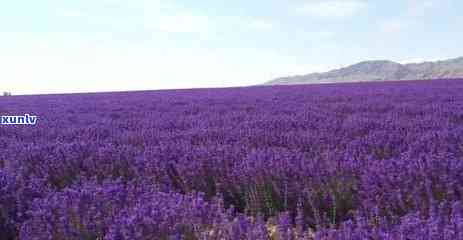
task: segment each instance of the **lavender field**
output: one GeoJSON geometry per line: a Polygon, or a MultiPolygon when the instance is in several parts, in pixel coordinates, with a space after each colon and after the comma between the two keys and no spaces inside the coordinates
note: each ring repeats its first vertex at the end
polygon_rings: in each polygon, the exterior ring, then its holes
{"type": "Polygon", "coordinates": [[[0,97],[0,115],[34,114],[38,116],[37,126],[0,125],[0,239],[9,240],[165,240],[312,239],[322,240],[463,239],[463,80],[447,80],[300,86],[285,86],[58,95],[0,97]]]}

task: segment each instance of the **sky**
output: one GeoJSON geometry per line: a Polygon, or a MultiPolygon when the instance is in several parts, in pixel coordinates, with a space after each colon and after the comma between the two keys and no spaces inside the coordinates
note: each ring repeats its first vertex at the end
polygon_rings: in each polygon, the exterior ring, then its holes
{"type": "Polygon", "coordinates": [[[15,94],[33,94],[190,88],[246,86],[259,84],[278,77],[326,71],[366,60],[391,60],[403,63],[452,58],[463,56],[463,32],[460,28],[463,22],[463,1],[455,0],[280,0],[235,0],[231,1],[201,0],[87,0],[72,1],[52,0],[16,0],[0,2],[0,91],[9,91],[15,94]]]}

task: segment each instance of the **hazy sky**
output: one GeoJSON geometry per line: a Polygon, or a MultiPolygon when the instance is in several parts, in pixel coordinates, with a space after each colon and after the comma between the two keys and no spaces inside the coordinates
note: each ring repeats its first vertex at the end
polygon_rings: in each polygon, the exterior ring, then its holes
{"type": "Polygon", "coordinates": [[[287,0],[235,0],[231,1],[205,0],[158,0],[65,0],[12,0],[0,2],[0,90],[8,90],[16,94],[180,88],[234,86],[258,84],[276,77],[326,70],[369,59],[388,59],[403,62],[452,58],[463,55],[463,32],[461,28],[463,21],[463,1],[457,0],[287,0]]]}

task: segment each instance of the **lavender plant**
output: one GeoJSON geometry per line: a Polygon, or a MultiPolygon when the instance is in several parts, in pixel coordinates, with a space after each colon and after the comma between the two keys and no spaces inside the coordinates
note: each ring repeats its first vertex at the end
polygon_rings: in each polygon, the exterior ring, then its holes
{"type": "Polygon", "coordinates": [[[460,204],[463,195],[463,80],[454,80],[260,87],[60,95],[22,96],[0,99],[0,112],[5,115],[31,114],[39,117],[35,126],[1,125],[0,133],[0,239],[279,239],[460,239],[462,229],[460,204]]]}

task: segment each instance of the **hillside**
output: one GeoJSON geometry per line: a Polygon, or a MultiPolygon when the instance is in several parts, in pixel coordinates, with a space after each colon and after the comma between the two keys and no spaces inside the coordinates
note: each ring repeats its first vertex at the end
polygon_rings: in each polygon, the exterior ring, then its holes
{"type": "Polygon", "coordinates": [[[317,83],[331,83],[354,82],[401,80],[415,80],[420,79],[424,80],[435,79],[444,79],[459,78],[463,77],[463,57],[441,61],[406,64],[402,64],[386,60],[372,61],[365,61],[343,68],[321,73],[313,73],[305,75],[278,78],[265,83],[267,85],[306,84],[317,83]]]}

